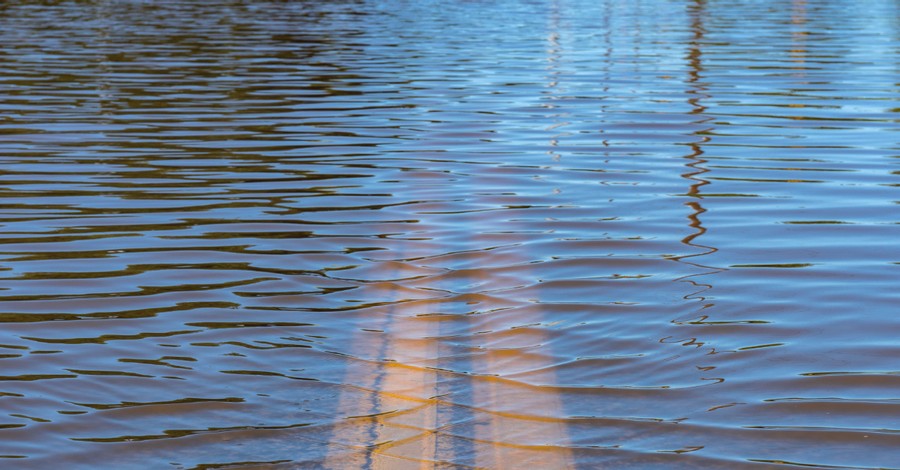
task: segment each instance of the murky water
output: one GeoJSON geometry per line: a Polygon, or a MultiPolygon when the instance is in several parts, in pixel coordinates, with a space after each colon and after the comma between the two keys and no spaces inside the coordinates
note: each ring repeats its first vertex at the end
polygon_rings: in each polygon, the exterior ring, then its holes
{"type": "Polygon", "coordinates": [[[0,3],[0,270],[0,468],[790,468],[900,468],[900,125],[900,4],[894,1],[578,0],[262,2],[264,1],[92,1],[0,3]]]}

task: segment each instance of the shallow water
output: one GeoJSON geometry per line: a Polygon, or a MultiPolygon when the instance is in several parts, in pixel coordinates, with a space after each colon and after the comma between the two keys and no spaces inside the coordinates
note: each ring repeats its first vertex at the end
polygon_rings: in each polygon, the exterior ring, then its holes
{"type": "Polygon", "coordinates": [[[900,159],[900,4],[892,0],[686,1],[497,0],[456,2],[385,0],[318,2],[89,1],[0,3],[0,277],[0,468],[728,468],[900,468],[900,288],[900,159]]]}

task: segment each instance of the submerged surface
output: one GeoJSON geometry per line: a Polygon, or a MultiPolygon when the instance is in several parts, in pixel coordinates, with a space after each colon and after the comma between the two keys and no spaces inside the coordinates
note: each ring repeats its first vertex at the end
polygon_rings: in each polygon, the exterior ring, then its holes
{"type": "Polygon", "coordinates": [[[502,0],[461,2],[362,0],[337,2],[10,2],[0,5],[0,161],[0,322],[0,466],[7,468],[363,468],[663,468],[900,467],[900,289],[899,134],[900,7],[893,1],[675,1],[502,0]]]}

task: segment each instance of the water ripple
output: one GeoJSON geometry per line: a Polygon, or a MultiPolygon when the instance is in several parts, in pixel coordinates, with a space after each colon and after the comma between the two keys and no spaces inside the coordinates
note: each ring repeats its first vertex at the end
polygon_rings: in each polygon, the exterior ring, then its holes
{"type": "Polygon", "coordinates": [[[851,3],[834,0],[638,2],[559,0],[472,2],[331,1],[94,2],[23,1],[0,4],[0,236],[0,463],[11,468],[407,468],[895,468],[900,441],[896,334],[898,193],[897,124],[898,4],[885,0],[851,3]]]}

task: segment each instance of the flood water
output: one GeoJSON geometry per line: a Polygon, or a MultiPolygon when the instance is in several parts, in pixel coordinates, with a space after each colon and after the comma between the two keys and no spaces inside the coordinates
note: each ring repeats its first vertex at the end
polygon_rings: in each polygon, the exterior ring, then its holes
{"type": "Polygon", "coordinates": [[[599,0],[130,1],[3,1],[0,16],[0,468],[198,468],[511,468],[900,468],[900,4],[892,0],[599,0]]]}

